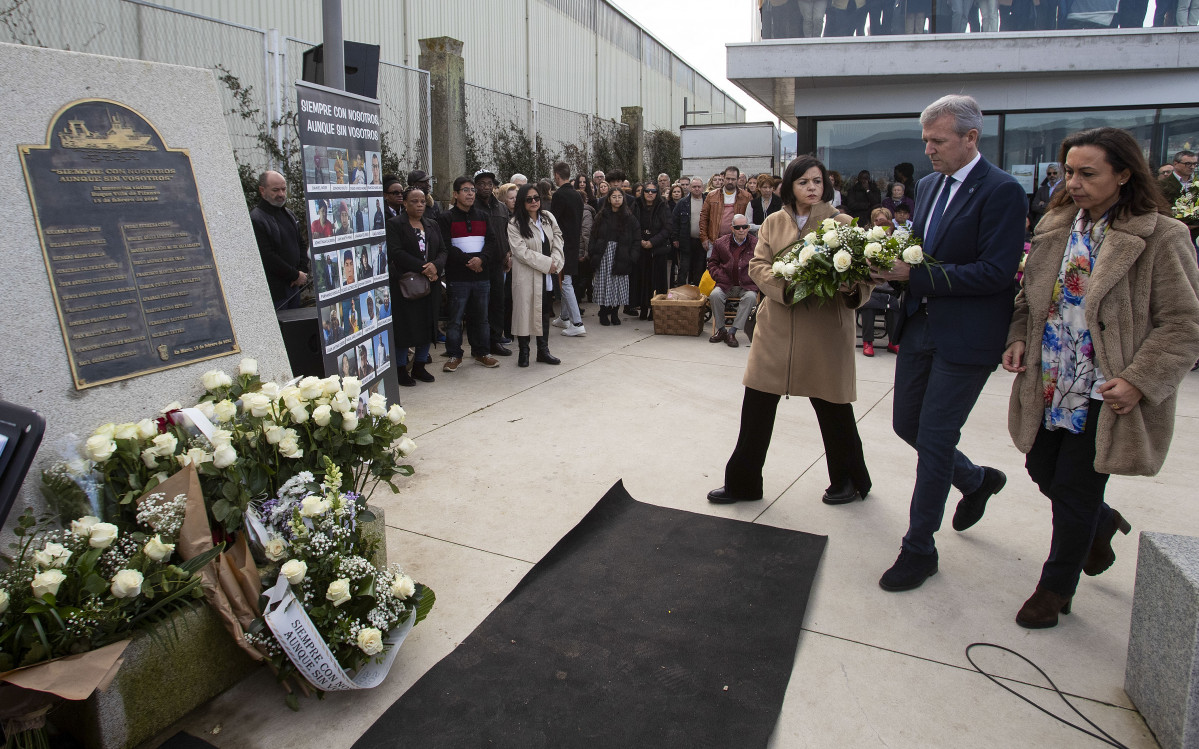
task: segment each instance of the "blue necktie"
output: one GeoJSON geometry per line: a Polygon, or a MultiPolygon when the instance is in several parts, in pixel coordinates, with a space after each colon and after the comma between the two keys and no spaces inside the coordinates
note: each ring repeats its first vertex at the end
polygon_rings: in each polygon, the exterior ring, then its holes
{"type": "Polygon", "coordinates": [[[954,177],[948,175],[943,182],[943,187],[930,215],[923,240],[926,249],[930,244],[932,239],[935,235],[949,199],[951,188],[955,181],[954,177]]]}

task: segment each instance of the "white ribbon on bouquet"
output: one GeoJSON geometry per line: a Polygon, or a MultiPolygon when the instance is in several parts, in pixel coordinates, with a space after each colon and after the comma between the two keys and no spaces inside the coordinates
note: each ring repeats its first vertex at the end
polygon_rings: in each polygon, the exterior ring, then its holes
{"type": "Polygon", "coordinates": [[[342,669],[319,632],[292,591],[286,577],[280,575],[276,584],[266,593],[268,601],[264,611],[264,619],[289,658],[296,667],[314,686],[324,691],[343,691],[372,688],[382,682],[390,670],[401,645],[415,625],[416,612],[412,610],[407,620],[384,637],[385,654],[381,660],[372,660],[360,669],[352,678],[342,669]]]}

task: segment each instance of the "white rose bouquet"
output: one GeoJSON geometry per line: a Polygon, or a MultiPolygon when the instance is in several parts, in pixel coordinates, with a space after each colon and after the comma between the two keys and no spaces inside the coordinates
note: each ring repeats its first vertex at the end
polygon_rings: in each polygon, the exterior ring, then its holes
{"type": "Polygon", "coordinates": [[[869,232],[856,225],[856,220],[850,224],[842,224],[830,218],[776,255],[772,268],[773,275],[786,281],[785,297],[793,304],[811,296],[821,301],[831,299],[844,284],[850,285],[869,280],[871,266],[865,255],[869,232]]]}
{"type": "Polygon", "coordinates": [[[143,504],[145,512],[135,530],[125,532],[92,516],[80,517],[63,530],[52,529],[46,517],[39,522],[28,508],[14,525],[13,555],[0,574],[0,673],[62,656],[87,652],[128,637],[132,631],[156,621],[172,609],[201,596],[199,571],[221,550],[220,546],[183,563],[175,555],[175,537],[182,522],[183,502],[152,494],[143,504]]]}
{"type": "Polygon", "coordinates": [[[1199,221],[1199,182],[1192,181],[1189,187],[1183,190],[1172,207],[1172,213],[1173,217],[1188,223],[1199,221]]]}
{"type": "MultiPolygon", "coordinates": [[[[396,565],[382,570],[369,562],[376,550],[371,542],[359,535],[361,524],[374,518],[366,508],[366,497],[354,492],[340,492],[341,471],[329,458],[325,458],[325,483],[308,487],[316,491],[297,501],[300,484],[294,481],[284,496],[260,506],[262,521],[272,540],[281,540],[284,554],[276,571],[263,579],[268,590],[284,579],[343,670],[350,673],[385,655],[387,634],[409,622],[418,623],[431,611],[435,598],[433,591],[404,574],[396,565]]],[[[264,651],[277,669],[281,681],[292,675],[306,678],[302,664],[293,664],[263,617],[250,626],[246,639],[264,651]]],[[[299,707],[294,693],[287,697],[289,706],[299,707]]]]}

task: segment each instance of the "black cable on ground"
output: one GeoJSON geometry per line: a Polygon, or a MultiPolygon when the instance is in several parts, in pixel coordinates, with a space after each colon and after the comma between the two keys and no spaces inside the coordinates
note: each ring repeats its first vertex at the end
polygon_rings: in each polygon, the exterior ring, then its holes
{"type": "Polygon", "coordinates": [[[965,650],[966,657],[974,669],[994,683],[1054,719],[1117,749],[1130,749],[1126,745],[1122,744],[1084,715],[1070,702],[1045,671],[1025,656],[1009,648],[991,643],[976,642],[967,646],[965,650]],[[989,647],[1009,653],[1019,658],[1035,669],[1049,684],[1061,700],[1076,714],[1099,733],[1092,732],[1053,713],[1021,694],[978,666],[971,657],[971,650],[977,647],[989,647]]]}

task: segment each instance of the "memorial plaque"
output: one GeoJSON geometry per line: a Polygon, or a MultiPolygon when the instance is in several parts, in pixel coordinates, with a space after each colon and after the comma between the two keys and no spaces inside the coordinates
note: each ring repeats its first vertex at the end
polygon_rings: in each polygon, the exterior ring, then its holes
{"type": "Polygon", "coordinates": [[[45,145],[19,145],[28,190],[76,388],[82,389],[211,358],[239,352],[187,149],[169,149],[155,128],[138,113],[114,101],[91,99],[70,103],[52,118],[45,145]]]}

